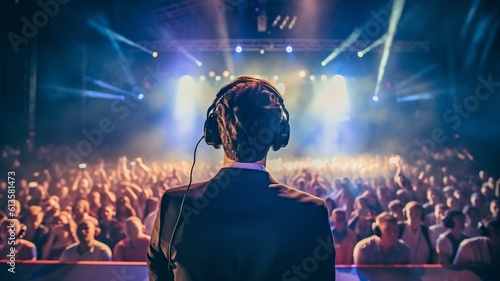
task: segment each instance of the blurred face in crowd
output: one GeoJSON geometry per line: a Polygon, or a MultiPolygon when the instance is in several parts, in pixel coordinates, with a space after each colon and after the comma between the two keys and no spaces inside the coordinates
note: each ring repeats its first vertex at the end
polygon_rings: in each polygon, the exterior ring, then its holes
{"type": "Polygon", "coordinates": [[[386,246],[391,247],[395,245],[397,243],[399,231],[398,226],[396,223],[386,221],[382,221],[379,226],[381,234],[381,240],[386,246]]]}
{"type": "Polygon", "coordinates": [[[77,230],[77,236],[80,242],[82,243],[86,243],[90,242],[94,240],[96,227],[94,223],[90,221],[86,220],[79,224],[77,230]]]}
{"type": "Polygon", "coordinates": [[[345,213],[339,212],[333,212],[331,216],[331,220],[333,223],[336,230],[341,231],[346,228],[347,223],[346,216],[345,218],[345,213]]]}
{"type": "Polygon", "coordinates": [[[407,210],[407,214],[408,218],[407,218],[410,222],[411,223],[417,223],[419,224],[421,222],[422,210],[419,206],[414,206],[407,210]]]}
{"type": "Polygon", "coordinates": [[[443,206],[444,207],[441,207],[435,208],[435,212],[434,213],[436,220],[436,222],[440,222],[442,217],[444,217],[445,213],[445,211],[448,209],[443,206]]]}
{"type": "Polygon", "coordinates": [[[125,231],[128,238],[134,239],[138,237],[142,234],[142,230],[143,226],[141,222],[138,218],[131,218],[133,219],[128,219],[125,224],[125,231]]]}
{"type": "Polygon", "coordinates": [[[90,194],[90,198],[91,202],[95,205],[100,205],[100,194],[97,192],[95,191],[90,194]]]}
{"type": "Polygon", "coordinates": [[[84,214],[86,211],[86,202],[83,200],[78,200],[77,204],[76,204],[74,212],[77,214],[84,214]]]}
{"type": "Polygon", "coordinates": [[[490,212],[491,212],[493,217],[496,218],[498,217],[500,209],[499,202],[496,200],[492,200],[490,204],[490,212]]]}
{"type": "Polygon", "coordinates": [[[429,189],[428,193],[427,194],[427,199],[430,201],[428,202],[435,203],[433,204],[439,203],[439,195],[435,189],[429,189]]]}
{"type": "Polygon", "coordinates": [[[481,203],[482,205],[482,201],[480,195],[481,194],[475,193],[473,193],[470,198],[471,204],[472,206],[476,207],[480,207],[481,203]]]}
{"type": "Polygon", "coordinates": [[[460,210],[460,206],[459,201],[456,197],[452,196],[448,198],[447,199],[447,206],[452,210],[460,210]]]}
{"type": "Polygon", "coordinates": [[[111,221],[113,219],[115,210],[110,206],[105,206],[103,210],[103,219],[107,221],[111,221]]]}

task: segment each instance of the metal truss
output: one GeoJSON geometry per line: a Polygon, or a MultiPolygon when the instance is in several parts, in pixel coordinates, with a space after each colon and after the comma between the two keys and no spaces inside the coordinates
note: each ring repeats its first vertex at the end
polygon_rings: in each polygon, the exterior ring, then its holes
{"type": "MultiPolygon", "coordinates": [[[[140,42],[139,44],[154,51],[165,52],[183,50],[193,52],[205,52],[232,51],[237,45],[241,46],[244,51],[258,51],[263,49],[267,52],[277,51],[281,52],[285,50],[287,46],[293,46],[293,51],[312,52],[332,51],[340,47],[345,40],[337,39],[229,39],[225,40],[219,39],[194,39],[192,40],[173,40],[151,41],[140,42]]],[[[405,53],[408,52],[429,52],[429,43],[426,41],[393,41],[391,48],[391,52],[405,53]]],[[[358,40],[344,50],[348,52],[357,52],[362,50],[373,43],[373,41],[358,40]]],[[[375,48],[380,49],[381,47],[375,48]]]]}

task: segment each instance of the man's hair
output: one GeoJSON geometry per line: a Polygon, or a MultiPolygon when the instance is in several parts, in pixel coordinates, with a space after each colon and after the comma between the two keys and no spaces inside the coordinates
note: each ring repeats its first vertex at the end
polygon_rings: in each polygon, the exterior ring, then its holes
{"type": "Polygon", "coordinates": [[[215,112],[220,133],[221,140],[226,156],[232,160],[240,162],[255,162],[264,159],[277,133],[280,129],[280,123],[283,113],[278,97],[274,92],[279,94],[276,88],[270,83],[263,79],[259,79],[246,76],[241,76],[236,79],[221,89],[219,94],[223,93],[221,97],[215,106],[215,112]]]}
{"type": "Polygon", "coordinates": [[[405,206],[406,213],[407,211],[408,213],[410,209],[417,208],[422,212],[424,212],[424,209],[422,205],[416,201],[412,201],[408,202],[405,206]]]}
{"type": "Polygon", "coordinates": [[[380,224],[385,222],[389,223],[392,223],[397,225],[398,222],[396,218],[388,213],[389,212],[381,212],[376,218],[375,222],[377,226],[378,226],[382,225],[380,224]]]}
{"type": "Polygon", "coordinates": [[[404,207],[403,203],[399,200],[397,199],[393,199],[395,200],[391,200],[388,205],[388,209],[391,211],[393,211],[397,208],[403,209],[404,207]]]}
{"type": "Polygon", "coordinates": [[[445,216],[449,218],[450,219],[454,219],[456,217],[462,217],[460,218],[465,219],[465,214],[460,211],[454,210],[448,210],[445,212],[445,216]]]}

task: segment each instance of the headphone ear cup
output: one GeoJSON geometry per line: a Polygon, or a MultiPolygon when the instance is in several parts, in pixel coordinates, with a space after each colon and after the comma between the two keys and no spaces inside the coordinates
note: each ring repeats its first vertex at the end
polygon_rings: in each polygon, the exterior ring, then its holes
{"type": "Polygon", "coordinates": [[[213,146],[217,149],[219,149],[221,144],[220,134],[219,131],[218,126],[217,119],[214,113],[212,112],[207,118],[204,125],[204,138],[206,143],[213,146]]]}
{"type": "Polygon", "coordinates": [[[378,236],[379,237],[383,236],[382,235],[382,234],[379,227],[377,226],[375,222],[373,223],[372,224],[372,228],[374,235],[378,236]]]}
{"type": "Polygon", "coordinates": [[[290,135],[290,126],[287,120],[281,120],[280,123],[280,128],[277,132],[273,140],[273,144],[272,147],[273,151],[276,151],[283,147],[286,147],[289,141],[290,135]]]}

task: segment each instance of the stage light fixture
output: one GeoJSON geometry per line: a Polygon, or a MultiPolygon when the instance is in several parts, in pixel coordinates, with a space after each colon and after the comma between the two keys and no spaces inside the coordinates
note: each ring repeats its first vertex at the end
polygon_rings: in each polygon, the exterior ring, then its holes
{"type": "Polygon", "coordinates": [[[373,101],[377,102],[379,100],[378,96],[374,95],[372,99],[373,99],[373,101]]]}
{"type": "Polygon", "coordinates": [[[315,75],[310,75],[310,77],[309,77],[311,81],[314,81],[315,79],[315,75]]]}
{"type": "Polygon", "coordinates": [[[142,100],[144,97],[144,93],[143,95],[142,93],[138,95],[137,98],[138,100],[142,100]]]}
{"type": "Polygon", "coordinates": [[[234,75],[230,75],[229,78],[230,80],[234,80],[235,78],[235,76],[234,75]]]}
{"type": "Polygon", "coordinates": [[[273,78],[274,81],[276,81],[280,78],[279,77],[278,75],[274,75],[273,78]]]}
{"type": "Polygon", "coordinates": [[[364,53],[362,51],[358,51],[357,54],[358,57],[361,58],[363,57],[364,53]]]}
{"type": "Polygon", "coordinates": [[[154,51],[153,53],[152,51],[152,57],[154,58],[158,57],[158,52],[154,51]]]}
{"type": "Polygon", "coordinates": [[[238,45],[235,49],[235,50],[237,53],[241,53],[242,51],[242,47],[238,45]]]}
{"type": "Polygon", "coordinates": [[[201,75],[199,78],[200,81],[205,81],[205,79],[206,79],[204,75],[201,75]]]}
{"type": "Polygon", "coordinates": [[[265,50],[264,49],[260,49],[260,51],[259,51],[262,56],[265,52],[265,50]]]}
{"type": "Polygon", "coordinates": [[[327,76],[325,75],[321,75],[321,79],[322,81],[326,81],[327,80],[327,76]]]}
{"type": "Polygon", "coordinates": [[[291,47],[290,45],[286,47],[286,51],[287,53],[291,53],[293,50],[292,45],[291,47]]]}
{"type": "Polygon", "coordinates": [[[215,80],[218,81],[222,80],[221,79],[221,76],[217,75],[216,77],[215,75],[215,80]]]}
{"type": "Polygon", "coordinates": [[[300,71],[299,72],[299,77],[304,78],[306,74],[307,73],[303,70],[302,70],[300,71]]]}
{"type": "Polygon", "coordinates": [[[226,78],[229,77],[230,73],[228,70],[224,70],[222,74],[222,76],[226,78]]]}
{"type": "Polygon", "coordinates": [[[214,71],[210,71],[208,74],[208,75],[210,78],[214,78],[216,74],[215,73],[214,71]]]}

